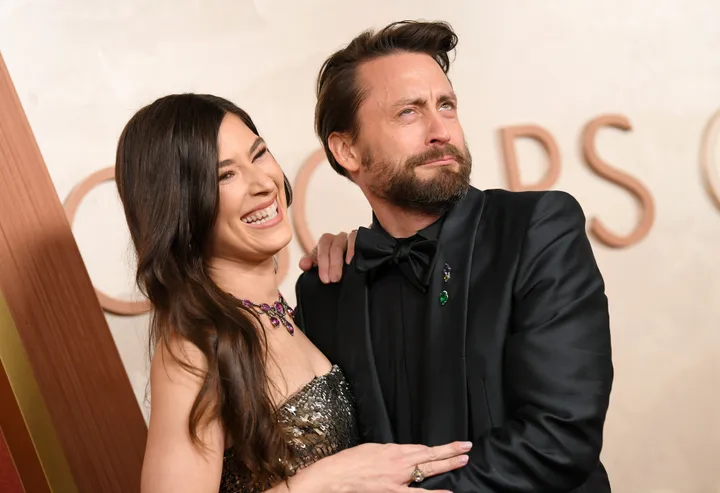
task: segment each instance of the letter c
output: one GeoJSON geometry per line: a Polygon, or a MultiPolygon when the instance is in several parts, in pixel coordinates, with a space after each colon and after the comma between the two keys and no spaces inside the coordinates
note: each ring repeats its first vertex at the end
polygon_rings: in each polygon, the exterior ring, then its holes
{"type": "MultiPolygon", "coordinates": [[[[67,218],[71,228],[79,205],[88,193],[97,186],[105,182],[114,181],[114,166],[104,168],[93,173],[80,182],[70,193],[63,204],[67,218]]],[[[108,295],[97,288],[94,288],[101,307],[107,312],[122,316],[133,316],[145,313],[151,310],[151,305],[148,300],[138,301],[121,300],[108,295]]],[[[285,248],[278,253],[278,283],[282,282],[288,271],[289,261],[289,250],[285,248]]]]}
{"type": "Polygon", "coordinates": [[[718,146],[718,140],[720,137],[720,109],[712,117],[708,123],[703,134],[701,143],[700,156],[701,168],[704,184],[707,191],[713,201],[715,206],[720,210],[720,176],[718,172],[719,163],[716,162],[715,157],[718,146]]]}

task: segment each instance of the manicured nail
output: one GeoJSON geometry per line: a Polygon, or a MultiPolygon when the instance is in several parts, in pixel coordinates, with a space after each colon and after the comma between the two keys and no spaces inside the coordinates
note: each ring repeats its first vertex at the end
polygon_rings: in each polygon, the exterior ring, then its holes
{"type": "Polygon", "coordinates": [[[463,455],[458,457],[458,462],[462,464],[466,464],[469,460],[469,456],[465,455],[463,455]]]}
{"type": "Polygon", "coordinates": [[[472,442],[462,442],[461,445],[461,449],[466,450],[470,450],[472,447],[472,442]]]}

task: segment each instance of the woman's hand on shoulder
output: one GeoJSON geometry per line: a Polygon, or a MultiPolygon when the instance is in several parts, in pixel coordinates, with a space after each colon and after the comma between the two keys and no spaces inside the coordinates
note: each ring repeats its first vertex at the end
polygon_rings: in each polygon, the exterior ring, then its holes
{"type": "Polygon", "coordinates": [[[225,444],[223,428],[219,420],[203,421],[198,425],[197,434],[200,443],[195,443],[191,438],[189,431],[190,412],[202,386],[207,363],[205,356],[197,347],[186,341],[177,341],[169,352],[163,343],[159,344],[152,360],[150,372],[151,410],[147,443],[142,472],[141,493],[217,493],[220,485],[225,444]],[[190,372],[183,364],[196,369],[200,372],[190,372]]]}

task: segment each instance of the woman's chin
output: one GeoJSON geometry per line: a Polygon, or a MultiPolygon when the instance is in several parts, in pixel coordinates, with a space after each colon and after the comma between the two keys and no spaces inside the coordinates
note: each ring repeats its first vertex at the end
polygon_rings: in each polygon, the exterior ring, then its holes
{"type": "Polygon", "coordinates": [[[283,250],[291,243],[292,237],[292,233],[285,238],[277,238],[277,241],[269,242],[265,245],[263,245],[262,254],[268,258],[271,259],[280,255],[283,250]]]}

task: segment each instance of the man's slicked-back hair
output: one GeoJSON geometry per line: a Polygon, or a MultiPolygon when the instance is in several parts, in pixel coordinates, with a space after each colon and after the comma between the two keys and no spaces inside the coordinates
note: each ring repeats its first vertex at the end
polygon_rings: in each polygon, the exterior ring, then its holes
{"type": "Polygon", "coordinates": [[[433,58],[447,75],[450,67],[449,53],[456,48],[458,39],[450,24],[443,22],[400,21],[391,24],[378,31],[367,30],[355,38],[344,48],[331,55],[324,63],[319,72],[317,87],[317,100],[315,112],[315,130],[323,145],[327,159],[335,171],[341,175],[349,178],[347,171],[336,161],[329,147],[328,139],[333,132],[348,134],[353,141],[357,138],[359,130],[357,116],[359,108],[366,96],[365,92],[358,81],[357,73],[360,65],[381,57],[403,52],[425,54],[433,58]]]}

